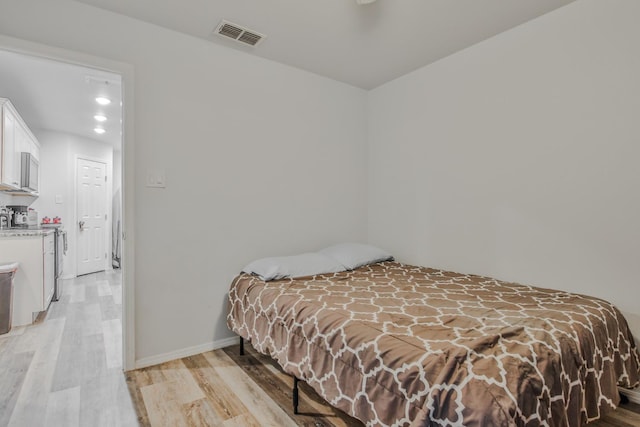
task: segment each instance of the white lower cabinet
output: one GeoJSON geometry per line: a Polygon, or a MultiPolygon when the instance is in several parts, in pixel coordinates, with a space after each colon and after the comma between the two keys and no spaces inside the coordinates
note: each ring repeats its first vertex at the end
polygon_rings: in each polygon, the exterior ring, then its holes
{"type": "Polygon", "coordinates": [[[0,237],[0,253],[7,259],[18,262],[19,266],[14,278],[12,327],[32,324],[39,312],[47,310],[53,295],[55,279],[54,274],[55,251],[54,234],[23,237],[0,237]]]}

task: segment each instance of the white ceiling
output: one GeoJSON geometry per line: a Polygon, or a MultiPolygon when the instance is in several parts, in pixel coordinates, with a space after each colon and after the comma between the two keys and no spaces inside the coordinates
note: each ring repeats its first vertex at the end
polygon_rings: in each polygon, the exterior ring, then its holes
{"type": "Polygon", "coordinates": [[[121,147],[121,119],[122,115],[121,96],[121,79],[118,75],[102,71],[25,55],[8,51],[0,50],[0,97],[10,99],[30,129],[40,129],[64,132],[110,144],[117,150],[121,147]],[[93,116],[100,113],[107,117],[107,121],[100,125],[107,131],[101,135],[94,132],[97,123],[93,116]],[[105,96],[112,100],[110,105],[104,107],[97,104],[94,99],[99,96],[105,96]]]}
{"type": "MultiPolygon", "coordinates": [[[[574,0],[382,0],[359,7],[354,0],[124,0],[76,0],[208,40],[226,46],[306,70],[365,89],[370,89],[564,5],[574,0]],[[251,48],[213,34],[213,30],[224,19],[268,36],[257,48],[251,48]]],[[[9,98],[31,128],[61,131],[108,143],[119,149],[121,142],[121,76],[101,71],[0,50],[0,97],[9,98]],[[109,119],[103,125],[107,132],[101,136],[92,131],[96,125],[93,115],[103,112],[109,119]],[[106,95],[114,102],[102,108],[95,103],[95,96],[106,95]]]]}
{"type": "Polygon", "coordinates": [[[360,6],[353,0],[76,0],[81,2],[109,10],[306,70],[365,89],[370,89],[569,3],[573,0],[380,0],[371,4],[360,6]],[[222,18],[268,36],[258,47],[252,48],[212,34],[222,18]]]}

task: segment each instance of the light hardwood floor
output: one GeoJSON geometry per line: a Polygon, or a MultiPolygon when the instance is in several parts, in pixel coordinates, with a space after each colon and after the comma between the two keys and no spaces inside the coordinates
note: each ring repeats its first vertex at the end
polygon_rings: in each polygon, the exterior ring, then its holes
{"type": "MultiPolygon", "coordinates": [[[[291,377],[283,373],[271,359],[257,353],[247,345],[245,356],[239,356],[239,347],[235,346],[173,361],[127,373],[127,380],[142,425],[156,427],[167,426],[279,426],[327,426],[360,427],[364,424],[327,405],[307,384],[300,383],[300,415],[293,414],[291,393],[292,385],[291,377]]],[[[626,404],[601,420],[588,425],[597,427],[627,427],[640,426],[640,405],[626,404]]]]}
{"type": "Polygon", "coordinates": [[[121,305],[122,285],[119,271],[92,274],[64,282],[64,292],[60,301],[52,303],[43,319],[30,326],[13,328],[8,334],[0,335],[0,426],[62,426],[66,427],[83,426],[138,426],[137,418],[122,370],[121,327],[121,305]]]}

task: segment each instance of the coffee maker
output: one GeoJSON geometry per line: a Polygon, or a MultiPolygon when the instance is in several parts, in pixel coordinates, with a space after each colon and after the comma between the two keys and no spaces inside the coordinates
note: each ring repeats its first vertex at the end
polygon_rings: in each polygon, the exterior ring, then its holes
{"type": "Polygon", "coordinates": [[[16,205],[6,206],[14,213],[10,222],[10,228],[27,228],[29,225],[28,206],[16,205]]]}

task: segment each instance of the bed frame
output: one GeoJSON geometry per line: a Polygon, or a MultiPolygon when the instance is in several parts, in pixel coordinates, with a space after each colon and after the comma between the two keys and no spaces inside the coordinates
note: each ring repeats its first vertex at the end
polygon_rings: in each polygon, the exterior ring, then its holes
{"type": "MultiPolygon", "coordinates": [[[[449,413],[461,405],[469,411],[470,419],[479,416],[493,417],[494,411],[496,420],[511,419],[509,415],[496,410],[505,407],[515,407],[520,415],[512,419],[548,419],[553,413],[560,417],[571,417],[571,425],[579,425],[581,419],[595,420],[614,404],[603,403],[602,395],[609,403],[619,399],[622,404],[628,400],[619,394],[618,385],[626,386],[637,383],[640,361],[628,327],[621,314],[615,307],[603,300],[560,291],[504,282],[484,277],[388,262],[371,265],[344,274],[348,280],[354,279],[357,285],[347,289],[349,297],[355,298],[356,293],[369,283],[387,284],[396,279],[401,279],[408,272],[426,282],[425,286],[411,282],[398,282],[402,285],[391,289],[383,288],[380,299],[388,298],[388,294],[393,296],[408,286],[422,286],[420,295],[408,299],[407,305],[414,300],[419,301],[434,295],[434,304],[424,304],[428,308],[437,309],[437,299],[453,295],[460,301],[474,300],[475,296],[483,302],[482,308],[494,310],[491,298],[483,296],[488,291],[500,291],[501,298],[507,298],[511,305],[523,304],[529,308],[516,319],[527,319],[532,316],[528,314],[532,309],[535,320],[540,318],[540,313],[544,313],[546,303],[552,304],[551,310],[557,310],[557,304],[571,302],[573,307],[584,307],[580,309],[568,310],[569,321],[563,318],[559,329],[553,328],[553,331],[573,337],[580,343],[578,332],[585,330],[591,331],[594,339],[593,346],[597,346],[596,331],[603,331],[603,337],[613,334],[608,322],[612,322],[617,332],[618,345],[611,349],[611,358],[617,357],[622,365],[618,367],[613,363],[604,363],[596,364],[596,360],[584,360],[585,364],[601,374],[595,375],[596,379],[601,377],[599,395],[591,393],[588,401],[572,401],[571,411],[555,403],[559,399],[535,401],[531,390],[527,389],[521,395],[527,398],[528,406],[522,408],[506,386],[496,386],[498,391],[504,390],[502,402],[475,404],[474,398],[483,396],[487,381],[472,372],[460,371],[461,378],[465,380],[464,389],[456,382],[442,382],[443,385],[454,387],[460,396],[460,402],[449,402],[448,395],[440,396],[437,388],[430,406],[413,406],[393,391],[378,384],[378,377],[372,377],[371,383],[376,392],[372,398],[367,394],[366,399],[371,405],[361,405],[355,408],[340,400],[336,408],[348,407],[347,413],[357,418],[388,420],[390,425],[393,420],[424,420],[433,418],[450,420],[449,413]],[[379,405],[375,406],[375,399],[382,392],[388,399],[378,400],[379,405]],[[463,293],[459,288],[449,286],[451,281],[465,288],[463,293]],[[584,325],[581,320],[586,315],[590,321],[584,325]],[[627,374],[621,385],[621,373],[627,374]],[[387,404],[387,400],[394,403],[392,407],[387,404]],[[384,274],[385,280],[377,279],[384,274]],[[462,397],[466,398],[468,402],[463,401],[462,397]],[[360,406],[366,406],[363,410],[360,406]]],[[[307,347],[291,348],[293,341],[301,346],[314,344],[300,337],[288,329],[277,336],[279,341],[270,346],[267,341],[260,341],[269,337],[267,329],[275,327],[269,323],[258,323],[259,317],[269,315],[264,307],[273,303],[270,295],[275,294],[284,296],[282,303],[299,303],[299,309],[316,310],[312,303],[318,298],[301,297],[303,291],[309,289],[316,290],[313,280],[296,280],[294,284],[287,282],[281,284],[276,282],[268,287],[256,278],[248,275],[237,278],[232,285],[229,294],[229,311],[226,322],[229,328],[239,336],[239,357],[245,356],[245,340],[263,354],[277,359],[280,366],[290,366],[285,374],[292,377],[292,405],[289,410],[299,416],[299,380],[307,382],[323,397],[325,392],[314,372],[307,377],[305,367],[299,365],[302,357],[311,351],[307,347]],[[255,290],[253,294],[245,295],[250,289],[255,290]],[[259,309],[251,309],[254,302],[259,309]],[[262,304],[266,297],[267,305],[262,304]],[[248,307],[245,299],[251,302],[248,307]],[[285,292],[291,287],[295,290],[285,292]]],[[[466,340],[471,340],[478,348],[473,354],[484,354],[485,347],[492,348],[493,340],[503,336],[494,332],[495,326],[491,322],[493,318],[500,320],[506,315],[498,312],[481,326],[488,328],[489,333],[482,336],[471,335],[467,337],[457,333],[451,334],[447,329],[438,335],[427,335],[425,339],[441,340],[445,338],[455,341],[454,349],[464,348],[466,340]]],[[[544,345],[560,366],[569,373],[574,371],[582,361],[574,347],[566,348],[550,338],[544,345]],[[565,349],[571,357],[566,358],[566,368],[562,363],[565,349]]],[[[515,340],[511,338],[502,350],[486,350],[490,357],[495,353],[511,358],[521,359],[529,354],[529,350],[523,351],[519,348],[510,348],[515,340]]],[[[359,322],[351,322],[346,326],[353,326],[349,336],[358,336],[359,332],[365,339],[372,342],[381,339],[366,322],[362,322],[366,327],[358,328],[359,322]]],[[[439,363],[445,363],[438,359],[429,364],[416,367],[409,373],[429,375],[435,378],[430,381],[438,384],[439,363]]],[[[330,312],[315,311],[317,327],[332,331],[330,312]]],[[[477,305],[457,303],[460,307],[453,314],[462,314],[457,318],[462,326],[466,325],[467,314],[460,311],[468,306],[473,308],[477,305]]],[[[390,358],[390,363],[384,372],[386,376],[379,377],[395,385],[393,374],[395,368],[390,358]]],[[[413,360],[417,358],[415,352],[421,349],[416,345],[415,351],[396,351],[398,357],[413,360]]],[[[331,399],[352,397],[351,388],[345,392],[327,393],[326,396],[331,399]]],[[[383,338],[389,337],[383,344],[391,345],[402,338],[404,331],[400,330],[398,339],[395,334],[384,334],[383,338]]],[[[353,370],[343,369],[338,372],[343,375],[344,384],[350,386],[353,370]]],[[[330,286],[322,286],[323,295],[330,299],[337,295],[337,291],[332,293],[330,286]]],[[[426,393],[419,386],[425,382],[414,381],[410,385],[417,391],[415,396],[426,393]]],[[[528,331],[517,329],[507,331],[518,338],[528,331]]],[[[318,363],[337,359],[323,352],[324,359],[319,356],[318,363]]],[[[585,387],[583,382],[568,388],[569,392],[577,387],[578,392],[585,387]]],[[[370,361],[376,355],[367,353],[360,356],[370,361]]],[[[348,343],[340,341],[335,344],[353,350],[348,343]]],[[[341,310],[334,317],[338,319],[347,319],[341,310]]],[[[332,284],[339,282],[332,277],[323,279],[332,284]]],[[[498,368],[493,364],[488,366],[499,374],[498,368]]],[[[543,377],[543,373],[534,374],[534,379],[543,377]]],[[[559,389],[553,391],[554,395],[561,396],[559,389]]],[[[543,330],[539,324],[532,331],[543,330]]],[[[534,365],[535,359],[525,366],[534,365]]],[[[411,313],[407,316],[415,316],[419,315],[411,313]]],[[[457,373],[456,367],[450,368],[457,373]]],[[[585,345],[592,343],[585,340],[585,345]]],[[[366,320],[365,313],[361,317],[366,320]]],[[[427,318],[430,312],[425,312],[427,318]]],[[[380,307],[385,306],[381,301],[380,307]]],[[[577,380],[579,371],[575,376],[577,380]]],[[[294,321],[294,326],[299,324],[294,321]]]]}
{"type": "MultiPolygon", "coordinates": [[[[297,377],[293,376],[292,400],[293,412],[297,415],[299,414],[298,410],[299,400],[299,390],[298,386],[299,380],[297,377]]],[[[245,356],[244,342],[244,338],[240,335],[240,348],[239,352],[240,356],[245,356]]]]}

